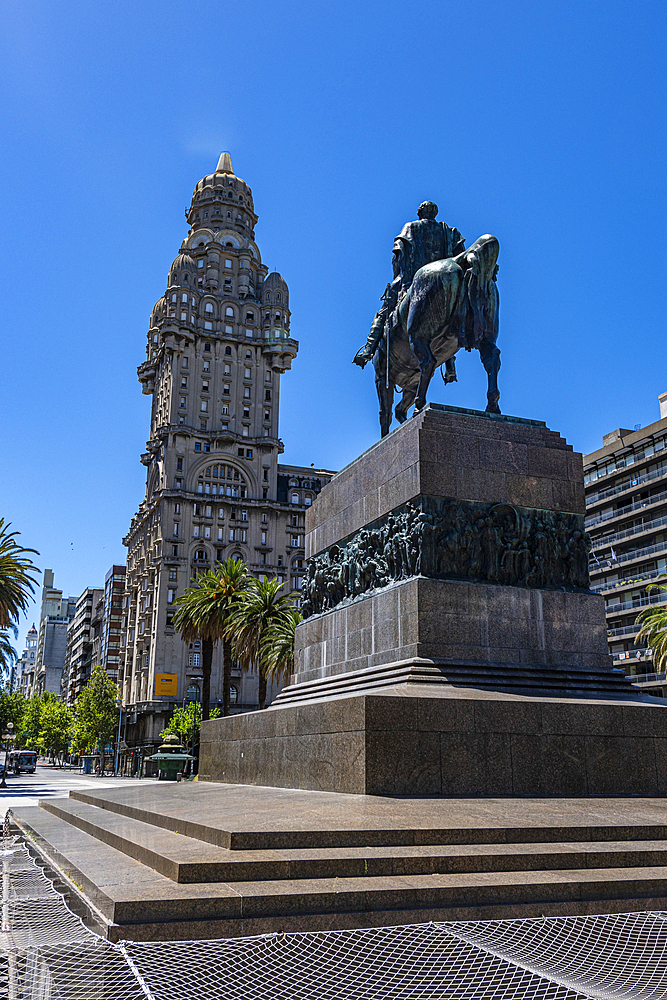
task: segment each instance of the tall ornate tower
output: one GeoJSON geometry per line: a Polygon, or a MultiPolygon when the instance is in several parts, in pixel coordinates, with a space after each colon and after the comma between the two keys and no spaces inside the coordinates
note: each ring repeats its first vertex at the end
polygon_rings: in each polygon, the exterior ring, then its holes
{"type": "MultiPolygon", "coordinates": [[[[253,235],[257,221],[250,187],[234,174],[229,153],[222,153],[215,172],[198,181],[186,216],[190,229],[169,271],[167,290],[153,308],[144,362],[137,370],[144,392],[153,396],[150,435],[142,461],[147,467],[146,495],[124,540],[128,550],[125,608],[125,650],[121,678],[123,700],[130,710],[129,742],[156,739],[174,702],[197,690],[201,674],[199,643],[185,645],[173,630],[174,602],[199,572],[230,556],[242,558],[253,574],[281,575],[289,586],[299,586],[303,562],[304,511],[333,473],[278,465],[283,446],[278,434],[280,379],[298,353],[298,343],[290,337],[289,291],[280,273],[268,274],[253,235]]],[[[238,675],[232,693],[239,706],[253,707],[252,683],[238,675]]],[[[215,650],[211,681],[212,703],[223,695],[221,651],[215,650]]]]}

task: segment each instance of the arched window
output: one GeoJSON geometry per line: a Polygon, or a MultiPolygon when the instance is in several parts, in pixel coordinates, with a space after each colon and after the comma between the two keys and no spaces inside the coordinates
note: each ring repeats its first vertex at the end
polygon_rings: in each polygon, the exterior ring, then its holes
{"type": "Polygon", "coordinates": [[[189,280],[189,276],[186,272],[184,275],[183,273],[183,279],[184,283],[187,283],[189,280]]]}
{"type": "Polygon", "coordinates": [[[228,198],[231,199],[233,198],[233,195],[231,191],[229,191],[228,194],[228,198]]]}
{"type": "Polygon", "coordinates": [[[276,301],[280,301],[281,299],[281,294],[279,293],[277,293],[276,297],[276,301]]]}
{"type": "Polygon", "coordinates": [[[205,312],[208,314],[212,314],[214,310],[213,308],[213,304],[209,302],[207,302],[205,306],[205,312]]]}
{"type": "Polygon", "coordinates": [[[254,313],[252,312],[247,312],[246,315],[246,322],[249,323],[254,323],[254,313]]]}
{"type": "Polygon", "coordinates": [[[267,292],[266,296],[266,300],[267,302],[271,300],[271,297],[270,292],[267,292]]]}
{"type": "Polygon", "coordinates": [[[310,506],[312,503],[312,496],[308,494],[306,494],[304,498],[304,502],[305,506],[310,506]]]}
{"type": "Polygon", "coordinates": [[[197,549],[195,553],[195,560],[200,562],[204,562],[208,561],[208,555],[206,549],[197,549]]]}
{"type": "Polygon", "coordinates": [[[291,503],[294,504],[299,504],[300,501],[298,493],[293,493],[291,497],[291,503]]]}
{"type": "Polygon", "coordinates": [[[225,311],[225,315],[228,317],[233,317],[234,315],[234,309],[228,306],[225,311]]]}
{"type": "Polygon", "coordinates": [[[225,347],[225,355],[227,356],[231,356],[232,352],[231,345],[230,347],[229,345],[225,347]]]}
{"type": "Polygon", "coordinates": [[[226,248],[227,247],[232,247],[235,245],[230,241],[229,241],[225,243],[226,248]]]}

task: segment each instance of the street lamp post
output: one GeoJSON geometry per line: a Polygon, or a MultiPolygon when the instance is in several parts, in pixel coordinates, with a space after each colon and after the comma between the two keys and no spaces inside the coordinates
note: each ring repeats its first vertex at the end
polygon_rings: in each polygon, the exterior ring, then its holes
{"type": "Polygon", "coordinates": [[[14,725],[12,722],[7,722],[7,731],[2,735],[2,739],[5,745],[5,758],[2,779],[0,786],[1,789],[6,789],[6,776],[8,759],[9,745],[15,738],[13,733],[14,725]]]}

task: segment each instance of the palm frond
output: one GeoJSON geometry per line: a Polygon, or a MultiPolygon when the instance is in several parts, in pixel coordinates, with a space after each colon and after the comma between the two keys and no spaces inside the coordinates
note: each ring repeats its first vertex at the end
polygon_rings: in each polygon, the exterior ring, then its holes
{"type": "Polygon", "coordinates": [[[21,547],[16,540],[20,533],[8,531],[12,525],[0,517],[0,627],[7,627],[17,620],[21,612],[25,611],[30,601],[30,595],[34,592],[36,580],[33,576],[40,572],[34,565],[29,555],[39,555],[36,550],[21,547]]]}

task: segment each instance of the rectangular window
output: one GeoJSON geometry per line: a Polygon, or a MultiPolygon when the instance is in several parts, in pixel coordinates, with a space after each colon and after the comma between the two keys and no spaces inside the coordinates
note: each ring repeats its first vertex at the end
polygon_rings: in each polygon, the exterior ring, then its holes
{"type": "Polygon", "coordinates": [[[242,431],[242,436],[244,437],[248,437],[249,435],[249,428],[245,425],[244,424],[242,431]]]}
{"type": "Polygon", "coordinates": [[[181,490],[182,486],[183,480],[180,478],[176,478],[175,482],[176,484],[176,488],[181,490]]]}
{"type": "Polygon", "coordinates": [[[205,526],[204,529],[204,538],[209,539],[211,538],[211,529],[209,526],[205,526]]]}
{"type": "Polygon", "coordinates": [[[210,361],[206,360],[203,363],[203,371],[205,372],[209,372],[210,370],[210,361]]]}
{"type": "Polygon", "coordinates": [[[180,398],[180,402],[179,407],[183,409],[187,407],[187,399],[185,398],[180,398]]]}
{"type": "Polygon", "coordinates": [[[177,458],[177,471],[182,471],[183,467],[183,459],[181,458],[177,458]]]}
{"type": "Polygon", "coordinates": [[[169,573],[169,581],[173,581],[177,580],[177,577],[178,573],[177,568],[171,567],[170,566],[169,573]]]}
{"type": "Polygon", "coordinates": [[[245,386],[244,389],[244,398],[249,399],[251,394],[249,386],[245,386]]]}
{"type": "Polygon", "coordinates": [[[223,387],[223,394],[226,395],[230,395],[230,388],[229,384],[224,384],[223,387]]]}
{"type": "Polygon", "coordinates": [[[222,528],[218,528],[218,541],[223,541],[224,539],[224,529],[222,528]]]}
{"type": "Polygon", "coordinates": [[[264,469],[263,467],[263,480],[264,482],[268,482],[269,476],[269,469],[265,467],[264,469]]]}
{"type": "Polygon", "coordinates": [[[230,527],[229,534],[229,541],[231,542],[235,541],[235,529],[231,528],[230,527]]]}
{"type": "Polygon", "coordinates": [[[246,457],[250,459],[252,459],[253,455],[252,449],[247,449],[246,452],[246,457]]]}
{"type": "Polygon", "coordinates": [[[247,510],[243,509],[241,511],[241,515],[240,519],[243,521],[247,521],[248,517],[247,510]]]}
{"type": "Polygon", "coordinates": [[[233,329],[231,325],[225,325],[225,333],[230,334],[234,333],[233,332],[233,329]]]}
{"type": "Polygon", "coordinates": [[[244,371],[244,378],[247,379],[251,379],[251,369],[245,366],[244,371]]]}
{"type": "Polygon", "coordinates": [[[180,315],[181,322],[182,321],[187,321],[187,312],[183,311],[182,311],[180,315]]]}
{"type": "Polygon", "coordinates": [[[168,589],[167,594],[167,602],[168,604],[172,604],[174,600],[175,592],[173,589],[168,589]]]}
{"type": "Polygon", "coordinates": [[[266,555],[264,552],[260,553],[260,564],[262,565],[266,565],[266,555]]]}
{"type": "Polygon", "coordinates": [[[231,374],[231,365],[226,363],[224,365],[224,374],[229,375],[231,374]]]}
{"type": "Polygon", "coordinates": [[[267,536],[267,534],[264,530],[261,534],[261,542],[264,546],[266,544],[267,536]]]}
{"type": "Polygon", "coordinates": [[[265,401],[270,403],[271,399],[271,390],[267,389],[266,391],[265,389],[265,401]]]}
{"type": "Polygon", "coordinates": [[[176,503],[174,507],[174,513],[176,514],[180,514],[180,503],[176,503]]]}
{"type": "Polygon", "coordinates": [[[271,371],[267,370],[265,374],[265,382],[270,383],[272,378],[271,371]]]}
{"type": "Polygon", "coordinates": [[[210,321],[205,321],[204,326],[205,330],[213,330],[213,323],[210,321]]]}
{"type": "Polygon", "coordinates": [[[229,414],[229,408],[227,405],[223,405],[222,408],[222,415],[224,416],[228,416],[229,414]]]}
{"type": "Polygon", "coordinates": [[[200,403],[200,410],[204,412],[208,411],[208,400],[202,399],[200,403]]]}
{"type": "Polygon", "coordinates": [[[298,547],[299,543],[299,539],[297,535],[292,535],[291,538],[291,545],[294,547],[298,547]]]}
{"type": "Polygon", "coordinates": [[[207,517],[211,517],[212,515],[212,507],[210,506],[206,506],[205,509],[205,516],[207,517]]]}
{"type": "Polygon", "coordinates": [[[232,268],[232,260],[230,259],[225,259],[225,268],[232,268]]]}
{"type": "Polygon", "coordinates": [[[247,533],[246,529],[238,529],[238,533],[240,534],[240,541],[245,542],[246,542],[247,538],[247,533]]]}
{"type": "Polygon", "coordinates": [[[224,508],[219,508],[218,513],[218,517],[220,520],[224,519],[224,508]]]}
{"type": "Polygon", "coordinates": [[[198,538],[200,534],[200,529],[198,525],[197,525],[193,527],[193,536],[194,538],[198,538]]]}
{"type": "Polygon", "coordinates": [[[188,366],[188,358],[189,357],[185,356],[182,359],[182,368],[187,370],[188,366]]]}
{"type": "Polygon", "coordinates": [[[173,536],[176,537],[179,535],[179,524],[178,522],[174,522],[173,529],[173,536]]]}

